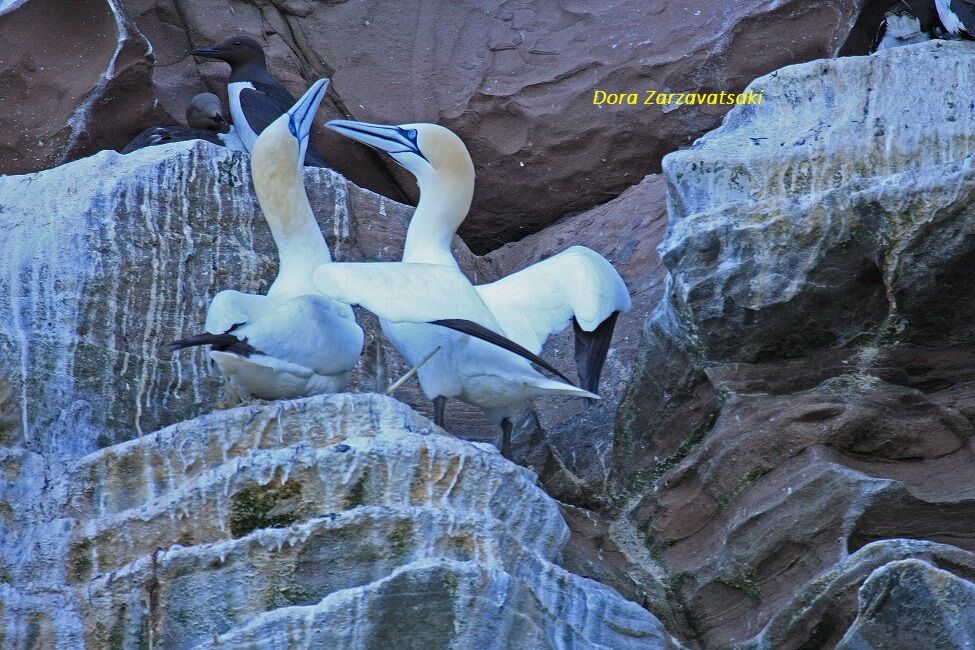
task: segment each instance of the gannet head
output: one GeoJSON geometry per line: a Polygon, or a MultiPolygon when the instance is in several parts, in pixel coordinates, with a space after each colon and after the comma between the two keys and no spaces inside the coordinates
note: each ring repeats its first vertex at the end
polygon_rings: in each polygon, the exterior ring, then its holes
{"type": "Polygon", "coordinates": [[[327,127],[360,142],[385,152],[398,163],[416,176],[423,192],[424,186],[432,186],[435,182],[442,187],[448,184],[459,190],[473,192],[474,168],[469,152],[461,139],[449,129],[435,124],[423,123],[396,125],[383,125],[347,120],[333,120],[326,123],[327,127]]]}
{"type": "Polygon", "coordinates": [[[294,106],[264,129],[255,143],[252,153],[252,165],[256,165],[260,168],[261,164],[282,165],[291,169],[301,169],[304,160],[315,115],[328,87],[329,79],[320,79],[312,85],[294,106]]]}

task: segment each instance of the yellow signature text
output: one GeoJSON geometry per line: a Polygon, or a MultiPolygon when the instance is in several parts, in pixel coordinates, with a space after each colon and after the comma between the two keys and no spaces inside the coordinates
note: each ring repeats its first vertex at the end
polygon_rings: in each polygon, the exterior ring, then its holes
{"type": "Polygon", "coordinates": [[[699,92],[663,92],[656,90],[647,90],[642,93],[630,92],[610,92],[596,89],[593,95],[593,105],[640,105],[647,106],[742,105],[746,104],[757,105],[762,103],[764,90],[756,92],[750,89],[740,93],[731,93],[726,91],[705,93],[699,92]]]}

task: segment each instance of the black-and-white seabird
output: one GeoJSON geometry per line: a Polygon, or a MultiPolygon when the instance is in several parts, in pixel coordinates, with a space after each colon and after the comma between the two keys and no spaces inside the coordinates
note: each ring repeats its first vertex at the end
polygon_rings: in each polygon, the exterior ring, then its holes
{"type": "MultiPolygon", "coordinates": [[[[236,132],[246,151],[252,152],[259,134],[296,103],[294,97],[272,77],[268,70],[264,50],[255,39],[245,36],[234,36],[212,47],[199,48],[191,51],[192,55],[224,61],[230,65],[231,71],[227,87],[229,104],[236,132]]],[[[308,143],[304,165],[324,167],[328,166],[313,143],[308,143]]]]}
{"type": "Polygon", "coordinates": [[[271,122],[254,142],[251,159],[252,176],[257,196],[278,249],[280,269],[266,296],[228,290],[216,294],[208,309],[204,333],[167,344],[168,351],[208,344],[211,371],[223,376],[239,398],[285,399],[340,391],[347,386],[363,345],[363,332],[357,324],[350,306],[323,296],[314,289],[311,276],[316,268],[331,261],[330,252],[308,201],[302,177],[304,160],[314,116],[328,86],[327,78],[316,82],[288,111],[271,122]]]}
{"type": "Polygon", "coordinates": [[[956,37],[964,33],[970,36],[975,35],[975,0],[935,0],[938,15],[946,31],[951,35],[956,37]]]}
{"type": "Polygon", "coordinates": [[[924,42],[931,40],[931,36],[922,29],[921,19],[908,11],[892,10],[886,13],[874,50],[877,51],[924,42]]]}
{"type": "Polygon", "coordinates": [[[408,229],[402,263],[342,264],[323,265],[314,274],[315,287],[326,295],[353,304],[360,304],[379,315],[384,332],[408,361],[415,365],[440,348],[417,372],[423,391],[434,402],[435,422],[442,427],[445,399],[456,398],[479,407],[491,421],[502,426],[501,454],[510,457],[511,420],[526,399],[539,395],[558,394],[594,399],[618,314],[630,309],[630,298],[623,280],[607,260],[591,250],[578,245],[494,283],[475,287],[461,272],[452,253],[451,243],[472,202],[475,172],[468,150],[460,138],[446,128],[432,124],[380,125],[340,120],[328,122],[329,128],[385,152],[416,176],[422,193],[408,229]],[[527,361],[507,351],[469,338],[466,334],[484,338],[485,331],[510,340],[536,356],[549,336],[573,323],[576,333],[576,361],[582,387],[542,377],[527,361]],[[454,327],[457,332],[409,323],[411,318],[454,327]]]}
{"type": "Polygon", "coordinates": [[[130,153],[142,148],[174,142],[202,139],[217,144],[228,146],[227,137],[232,132],[232,128],[224,116],[219,98],[211,93],[201,93],[194,96],[187,108],[185,114],[187,126],[159,126],[146,129],[137,136],[123,149],[121,153],[130,153]]]}

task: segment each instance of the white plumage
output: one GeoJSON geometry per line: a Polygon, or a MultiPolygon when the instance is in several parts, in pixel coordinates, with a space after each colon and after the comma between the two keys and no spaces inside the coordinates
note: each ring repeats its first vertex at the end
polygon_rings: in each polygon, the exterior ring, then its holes
{"type": "Polygon", "coordinates": [[[314,274],[316,288],[329,296],[351,304],[362,304],[380,317],[383,330],[412,365],[439,346],[441,350],[417,372],[424,392],[438,406],[435,418],[442,425],[442,399],[455,397],[481,408],[492,422],[503,424],[502,453],[507,454],[512,418],[526,398],[550,393],[596,398],[592,374],[598,379],[616,314],[630,309],[629,294],[620,276],[603,257],[579,245],[492,284],[474,287],[460,270],[451,252],[451,240],[470,207],[474,181],[473,163],[461,139],[445,128],[430,124],[390,126],[340,120],[329,122],[328,127],[387,153],[416,176],[422,193],[407,234],[402,263],[336,264],[320,267],[314,274]],[[464,318],[510,339],[537,355],[549,335],[563,329],[575,320],[583,338],[599,333],[598,358],[588,359],[583,379],[589,390],[544,377],[522,357],[458,332],[410,322],[464,318]]]}
{"type": "Polygon", "coordinates": [[[202,344],[211,344],[210,358],[212,371],[223,376],[242,399],[257,397],[265,399],[291,398],[341,390],[347,385],[362,348],[363,334],[349,305],[324,297],[315,291],[311,280],[314,269],[331,261],[329,250],[311,210],[302,180],[302,164],[313,117],[326,91],[328,80],[320,80],[293,107],[264,130],[254,143],[251,163],[256,193],[278,248],[280,269],[266,296],[229,290],[218,293],[209,306],[205,327],[207,334],[172,343],[171,350],[202,344]]]}
{"type": "Polygon", "coordinates": [[[549,336],[568,327],[574,317],[584,331],[593,331],[615,312],[627,312],[631,305],[629,293],[621,278],[609,262],[596,252],[581,246],[574,246],[558,254],[490,284],[474,287],[509,337],[533,352],[538,353],[549,336]]]}
{"type": "Polygon", "coordinates": [[[975,16],[975,8],[970,0],[936,0],[935,3],[938,14],[941,21],[946,30],[953,36],[957,36],[964,32],[969,33],[964,24],[962,18],[958,12],[962,12],[969,17],[975,16]]]}
{"type": "Polygon", "coordinates": [[[240,98],[240,94],[244,89],[254,90],[254,85],[250,82],[242,81],[228,83],[227,87],[228,93],[228,100],[234,125],[235,135],[242,145],[244,151],[249,152],[253,151],[258,136],[251,127],[243,111],[240,98]]]}

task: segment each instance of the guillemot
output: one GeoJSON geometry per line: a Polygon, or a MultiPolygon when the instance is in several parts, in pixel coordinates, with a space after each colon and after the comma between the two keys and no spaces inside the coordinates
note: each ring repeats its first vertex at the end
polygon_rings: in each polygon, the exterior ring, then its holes
{"type": "MultiPolygon", "coordinates": [[[[192,55],[224,61],[232,67],[227,87],[229,104],[236,132],[246,151],[251,152],[259,135],[295,103],[294,97],[269,74],[264,50],[255,39],[245,36],[234,36],[214,46],[191,50],[192,55]]],[[[308,143],[304,163],[310,166],[329,167],[313,143],[308,143]]]]}
{"type": "Polygon", "coordinates": [[[509,458],[512,419],[526,398],[554,394],[594,399],[618,314],[631,308],[629,293],[621,277],[606,259],[591,250],[578,245],[496,282],[475,287],[465,278],[452,254],[451,239],[467,214],[473,194],[475,172],[468,150],[460,138],[446,128],[432,124],[380,125],[333,119],[327,127],[383,151],[416,176],[421,190],[419,203],[410,222],[401,263],[341,264],[324,265],[314,272],[315,286],[324,294],[352,304],[360,304],[378,315],[385,334],[412,365],[438,349],[442,350],[417,370],[422,389],[434,404],[434,422],[442,427],[445,400],[455,398],[479,407],[502,430],[501,453],[509,458]],[[490,334],[509,340],[536,356],[549,336],[571,325],[576,332],[576,361],[582,387],[545,378],[524,360],[508,352],[470,339],[468,335],[491,341],[490,334]],[[408,324],[409,320],[425,320],[457,330],[448,332],[425,325],[408,324]]]}
{"type": "Polygon", "coordinates": [[[890,10],[886,13],[874,51],[881,51],[887,49],[929,41],[932,37],[922,29],[921,20],[913,14],[907,11],[890,10]]]}
{"type": "Polygon", "coordinates": [[[350,307],[316,293],[311,276],[316,267],[331,262],[330,252],[310,206],[302,177],[304,160],[314,116],[328,86],[327,78],[316,82],[290,109],[270,123],[254,142],[251,159],[253,183],[262,209],[278,249],[280,270],[265,296],[229,290],[218,293],[211,302],[206,316],[205,333],[173,342],[164,347],[170,351],[208,344],[211,371],[223,377],[239,398],[288,399],[345,389],[363,346],[363,334],[350,307]]]}
{"type": "Polygon", "coordinates": [[[200,93],[193,97],[185,112],[187,126],[161,126],[151,127],[138,134],[121,152],[125,154],[144,148],[174,142],[201,139],[228,147],[226,139],[232,130],[223,113],[219,98],[211,93],[200,93]]]}

